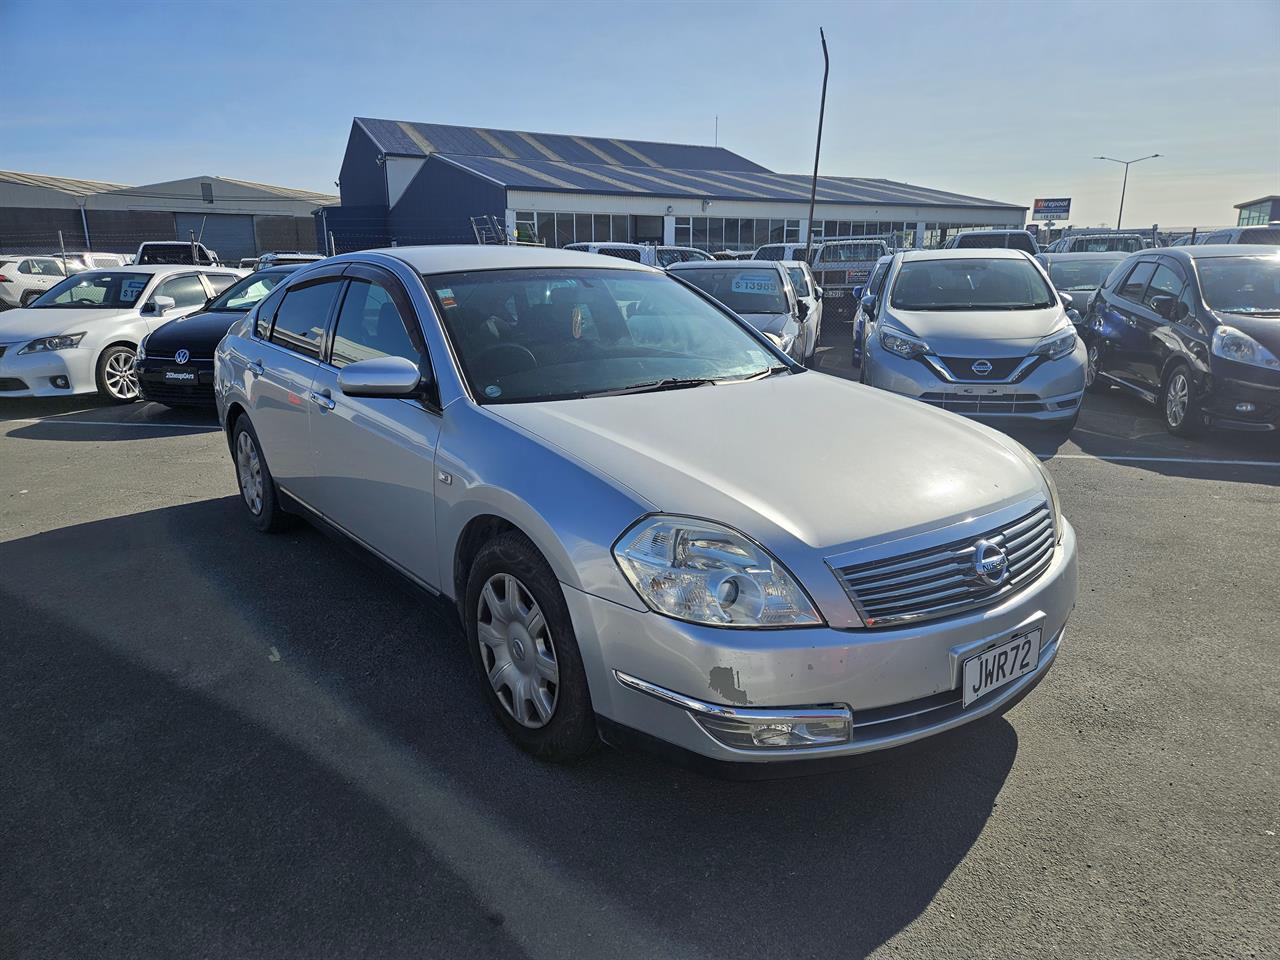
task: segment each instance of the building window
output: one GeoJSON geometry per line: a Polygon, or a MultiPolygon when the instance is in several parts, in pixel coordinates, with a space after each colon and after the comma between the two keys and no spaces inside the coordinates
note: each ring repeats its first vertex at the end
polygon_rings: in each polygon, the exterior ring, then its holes
{"type": "Polygon", "coordinates": [[[688,217],[675,217],[674,236],[675,244],[683,246],[692,246],[692,218],[688,217]]]}
{"type": "Polygon", "coordinates": [[[538,241],[538,228],[536,215],[530,211],[516,211],[516,233],[517,241],[531,243],[538,241]]]}
{"type": "Polygon", "coordinates": [[[1270,201],[1264,201],[1241,209],[1238,218],[1238,226],[1266,225],[1269,221],[1270,201]]]}

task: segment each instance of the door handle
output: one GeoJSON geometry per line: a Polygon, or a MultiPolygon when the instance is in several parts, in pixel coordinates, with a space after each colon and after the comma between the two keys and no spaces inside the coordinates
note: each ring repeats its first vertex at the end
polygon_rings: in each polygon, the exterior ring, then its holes
{"type": "Polygon", "coordinates": [[[330,411],[334,409],[336,405],[327,390],[323,392],[311,392],[310,396],[312,401],[324,409],[330,411]]]}
{"type": "Polygon", "coordinates": [[[264,372],[263,364],[259,361],[251,361],[246,365],[247,371],[255,376],[261,376],[264,372]]]}

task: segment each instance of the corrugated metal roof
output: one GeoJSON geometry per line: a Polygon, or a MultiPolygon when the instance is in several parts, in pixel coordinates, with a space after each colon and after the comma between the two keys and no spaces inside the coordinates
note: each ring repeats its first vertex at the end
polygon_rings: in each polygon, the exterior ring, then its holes
{"type": "Polygon", "coordinates": [[[706,146],[526,132],[356,117],[356,121],[384,153],[421,157],[435,152],[451,156],[500,157],[518,161],[540,161],[597,164],[695,170],[699,169],[762,172],[768,170],[725,148],[706,146]]]}
{"type": "Polygon", "coordinates": [[[61,177],[57,176],[0,170],[0,182],[4,182],[53,190],[73,196],[81,197],[121,189],[127,189],[127,185],[98,181],[61,177]]]}
{"type": "MultiPolygon", "coordinates": [[[[553,161],[542,158],[511,158],[438,153],[438,158],[510,188],[557,192],[580,192],[747,200],[808,201],[810,190],[810,176],[706,169],[683,169],[613,165],[598,163],[553,161]]],[[[1017,205],[974,197],[878,178],[818,177],[817,200],[822,203],[891,206],[929,205],[1024,209],[1017,205]]]]}
{"type": "Polygon", "coordinates": [[[319,204],[332,204],[340,202],[339,196],[299,189],[260,183],[224,177],[206,177],[201,179],[219,180],[275,194],[283,198],[312,202],[319,204]]]}

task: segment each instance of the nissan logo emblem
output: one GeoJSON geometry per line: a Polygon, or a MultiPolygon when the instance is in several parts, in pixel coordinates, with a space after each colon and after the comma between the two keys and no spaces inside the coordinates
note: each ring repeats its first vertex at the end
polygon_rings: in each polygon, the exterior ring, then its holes
{"type": "Polygon", "coordinates": [[[974,543],[973,570],[975,578],[984,585],[991,587],[998,587],[1005,581],[1008,571],[1008,558],[1004,548],[988,540],[982,539],[974,543]]]}
{"type": "Polygon", "coordinates": [[[175,354],[175,362],[180,365],[187,363],[190,357],[189,350],[185,349],[179,349],[175,354]]]}
{"type": "Polygon", "coordinates": [[[976,361],[972,364],[971,369],[976,375],[984,376],[990,373],[993,368],[991,363],[985,359],[981,359],[976,361]]]}

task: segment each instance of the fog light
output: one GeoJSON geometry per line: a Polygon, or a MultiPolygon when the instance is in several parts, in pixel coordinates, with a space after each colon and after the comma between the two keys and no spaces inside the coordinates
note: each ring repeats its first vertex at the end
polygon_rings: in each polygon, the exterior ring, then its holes
{"type": "Polygon", "coordinates": [[[844,743],[849,741],[851,723],[848,714],[841,708],[812,719],[791,719],[753,718],[749,716],[712,716],[695,714],[697,720],[712,736],[726,745],[738,748],[799,748],[844,743]]]}
{"type": "Polygon", "coordinates": [[[1255,413],[1256,409],[1255,404],[1248,402],[1242,402],[1236,404],[1234,408],[1235,412],[1245,414],[1255,413]]]}
{"type": "Polygon", "coordinates": [[[52,387],[59,389],[65,389],[69,388],[69,379],[65,376],[55,376],[51,378],[52,387]]]}

